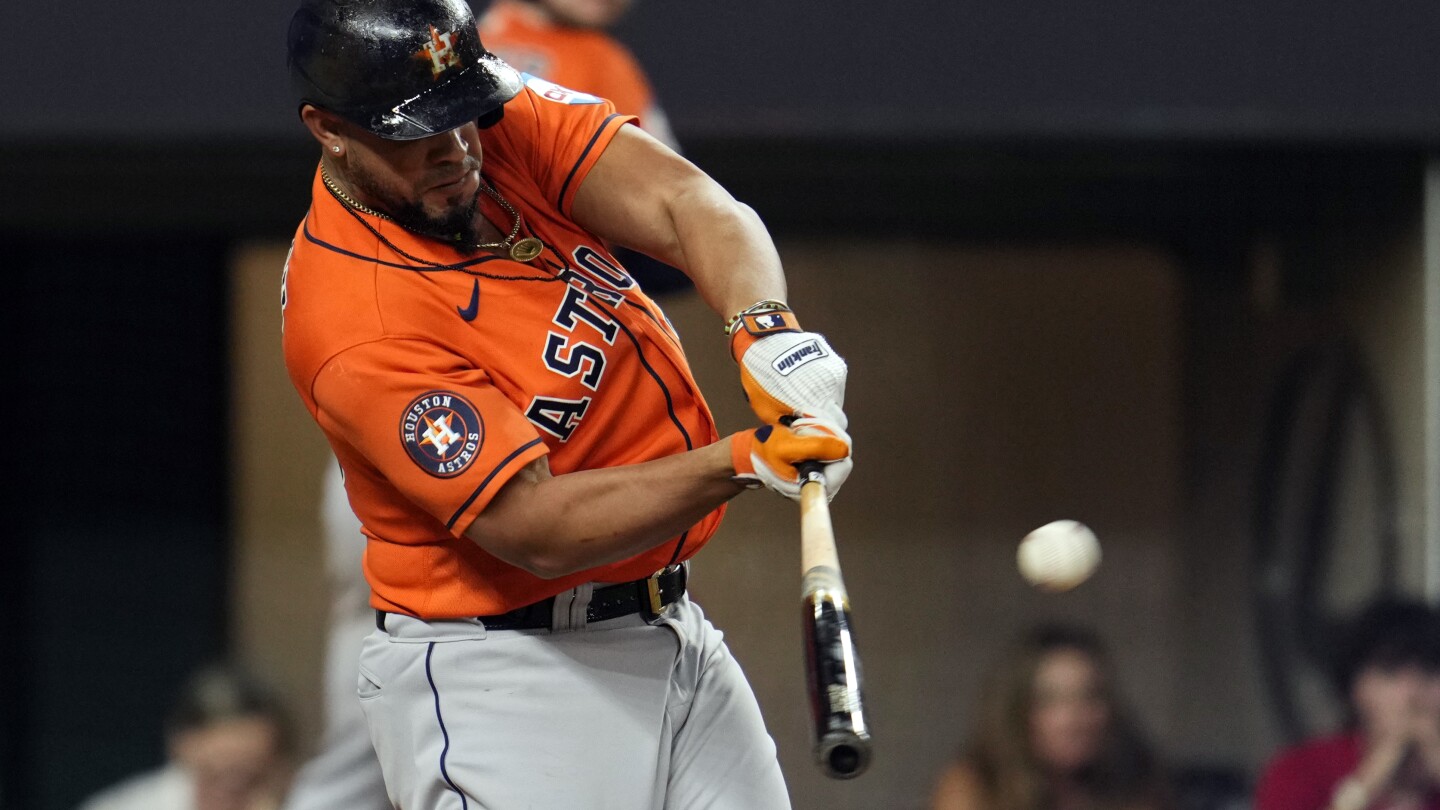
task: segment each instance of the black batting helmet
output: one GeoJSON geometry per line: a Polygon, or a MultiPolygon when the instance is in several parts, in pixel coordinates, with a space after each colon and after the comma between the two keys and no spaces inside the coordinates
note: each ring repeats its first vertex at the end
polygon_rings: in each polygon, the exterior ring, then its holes
{"type": "Polygon", "coordinates": [[[523,83],[518,73],[482,46],[471,10],[465,0],[303,0],[289,24],[288,59],[292,84],[301,102],[331,111],[381,137],[393,140],[410,140],[444,132],[499,111],[503,104],[518,93],[523,83]]]}

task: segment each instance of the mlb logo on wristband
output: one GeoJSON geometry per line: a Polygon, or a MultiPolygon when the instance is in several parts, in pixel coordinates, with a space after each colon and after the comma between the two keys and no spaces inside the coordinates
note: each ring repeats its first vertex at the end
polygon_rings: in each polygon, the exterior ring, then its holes
{"type": "Polygon", "coordinates": [[[792,312],[784,311],[770,311],[743,315],[742,320],[746,332],[756,337],[783,332],[800,331],[798,321],[792,312]]]}

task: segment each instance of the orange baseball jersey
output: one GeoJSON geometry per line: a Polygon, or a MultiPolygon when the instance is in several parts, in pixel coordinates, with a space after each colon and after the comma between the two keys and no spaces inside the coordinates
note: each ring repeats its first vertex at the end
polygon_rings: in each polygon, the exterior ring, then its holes
{"type": "MultiPolygon", "coordinates": [[[[470,256],[339,203],[316,176],[311,207],[297,232],[283,282],[284,354],[294,386],[327,437],[345,472],[348,497],[368,536],[364,567],[375,607],[429,619],[503,613],[589,581],[617,582],[637,579],[694,554],[717,529],[724,509],[717,509],[682,535],[626,561],[545,581],[492,556],[462,534],[500,488],[523,466],[546,454],[553,474],[643,462],[703,446],[719,437],[670,323],[596,237],[569,218],[575,193],[620,127],[634,121],[603,100],[526,75],[526,88],[506,106],[502,123],[480,132],[484,178],[522,214],[522,233],[543,239],[545,251],[529,264],[487,253],[470,256]]],[[[508,233],[512,217],[493,200],[481,194],[482,211],[508,233]]]]}
{"type": "Polygon", "coordinates": [[[651,130],[652,118],[657,112],[653,90],[636,59],[622,44],[601,31],[550,24],[536,18],[535,12],[514,0],[497,0],[480,20],[479,30],[486,48],[498,55],[517,70],[611,100],[619,112],[640,117],[642,127],[651,130]]]}

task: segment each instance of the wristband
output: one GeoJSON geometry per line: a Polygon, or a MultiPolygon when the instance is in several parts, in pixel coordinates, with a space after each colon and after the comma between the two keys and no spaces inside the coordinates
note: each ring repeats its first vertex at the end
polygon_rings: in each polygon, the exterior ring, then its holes
{"type": "Polygon", "coordinates": [[[802,331],[797,318],[787,305],[776,301],[762,301],[733,317],[727,328],[727,333],[730,337],[730,354],[737,363],[748,348],[757,340],[771,334],[802,331]]]}
{"type": "Polygon", "coordinates": [[[771,312],[793,312],[785,302],[774,299],[766,299],[757,302],[738,312],[727,320],[724,327],[726,336],[732,336],[746,315],[771,312]]]}

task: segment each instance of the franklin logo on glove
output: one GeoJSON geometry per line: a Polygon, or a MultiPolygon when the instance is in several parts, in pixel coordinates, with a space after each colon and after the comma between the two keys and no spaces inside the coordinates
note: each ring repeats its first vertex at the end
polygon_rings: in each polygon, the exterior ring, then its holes
{"type": "Polygon", "coordinates": [[[826,352],[820,346],[817,340],[812,339],[801,344],[793,350],[773,363],[773,367],[782,375],[787,376],[796,369],[812,360],[827,356],[826,352]]]}

